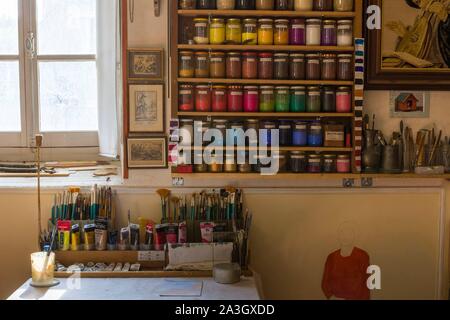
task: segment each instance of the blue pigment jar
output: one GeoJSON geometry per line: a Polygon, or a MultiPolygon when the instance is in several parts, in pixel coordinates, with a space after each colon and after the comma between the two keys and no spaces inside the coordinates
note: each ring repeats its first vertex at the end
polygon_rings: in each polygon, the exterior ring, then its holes
{"type": "Polygon", "coordinates": [[[309,128],[308,141],[308,145],[312,147],[322,147],[323,145],[323,130],[322,125],[320,121],[314,121],[310,123],[309,128]]]}
{"type": "Polygon", "coordinates": [[[295,122],[292,137],[292,142],[293,146],[306,146],[308,142],[308,130],[307,123],[305,122],[295,122]]]}
{"type": "Polygon", "coordinates": [[[273,130],[277,129],[276,124],[275,122],[267,121],[265,122],[263,122],[261,128],[260,126],[260,130],[265,129],[267,132],[264,134],[260,131],[259,136],[260,134],[260,145],[267,146],[271,146],[272,144],[272,134],[271,130],[273,130]]]}

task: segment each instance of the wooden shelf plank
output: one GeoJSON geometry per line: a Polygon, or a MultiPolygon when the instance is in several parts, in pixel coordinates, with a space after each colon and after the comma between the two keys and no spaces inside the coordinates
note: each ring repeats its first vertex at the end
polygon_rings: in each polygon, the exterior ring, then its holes
{"type": "Polygon", "coordinates": [[[328,85],[335,86],[353,86],[354,82],[352,81],[340,81],[318,80],[277,80],[271,79],[267,80],[265,79],[234,79],[194,78],[178,78],[178,82],[183,83],[196,83],[229,84],[241,84],[264,85],[279,85],[320,86],[328,85]]]}
{"type": "Polygon", "coordinates": [[[179,44],[178,47],[179,50],[208,50],[241,51],[279,51],[302,52],[344,52],[354,52],[354,46],[307,46],[285,45],[199,45],[179,44]]]}
{"type": "MultiPolygon", "coordinates": [[[[136,272],[82,272],[78,274],[82,278],[208,278],[212,277],[212,271],[165,271],[161,269],[157,270],[147,270],[136,272]]],[[[55,277],[60,279],[72,277],[74,273],[63,272],[55,272],[55,277]]],[[[243,275],[247,277],[253,276],[253,273],[249,270],[243,270],[243,275]]]]}
{"type": "Polygon", "coordinates": [[[218,113],[210,112],[177,112],[177,116],[182,117],[210,117],[233,118],[296,118],[353,118],[355,114],[351,113],[264,113],[260,112],[256,113],[249,113],[241,112],[243,113],[223,112],[218,113]]]}
{"type": "MultiPolygon", "coordinates": [[[[297,147],[293,146],[291,147],[278,147],[279,151],[292,151],[315,152],[352,152],[353,150],[352,148],[348,148],[344,147],[340,148],[336,147],[297,147]]],[[[233,149],[237,151],[257,151],[261,148],[255,147],[236,147],[236,145],[233,149]]],[[[192,150],[193,151],[204,150],[207,148],[205,147],[183,147],[183,150],[186,151],[192,150]]],[[[225,150],[225,147],[220,148],[224,150],[225,150]]],[[[268,150],[270,150],[270,147],[268,147],[268,150]]]]}
{"type": "Polygon", "coordinates": [[[325,180],[348,179],[352,178],[357,179],[363,178],[384,179],[441,179],[450,180],[450,174],[440,175],[420,175],[412,173],[398,174],[356,174],[352,173],[344,174],[339,173],[333,174],[326,174],[322,173],[320,174],[298,173],[280,173],[276,175],[268,176],[263,176],[258,173],[194,173],[188,174],[176,173],[172,173],[172,177],[179,177],[197,179],[220,179],[243,180],[261,179],[278,180],[298,180],[302,179],[319,180],[325,180]]]}
{"type": "Polygon", "coordinates": [[[294,10],[286,11],[260,10],[178,10],[178,15],[183,16],[191,17],[202,16],[222,16],[245,17],[306,17],[316,18],[320,17],[327,18],[353,18],[356,16],[355,12],[330,12],[308,11],[292,11],[294,10]]]}

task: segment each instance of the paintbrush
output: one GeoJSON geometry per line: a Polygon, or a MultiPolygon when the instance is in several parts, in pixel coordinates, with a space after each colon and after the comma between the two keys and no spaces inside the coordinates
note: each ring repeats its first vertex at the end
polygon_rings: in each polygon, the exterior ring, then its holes
{"type": "Polygon", "coordinates": [[[167,219],[167,211],[168,199],[170,195],[170,190],[166,189],[160,189],[158,190],[157,191],[158,196],[159,195],[161,199],[162,213],[162,217],[163,221],[166,221],[167,219]]]}
{"type": "Polygon", "coordinates": [[[442,135],[442,129],[439,133],[437,140],[436,138],[431,153],[430,158],[428,162],[428,166],[431,166],[433,163],[434,159],[436,156],[436,152],[439,145],[441,141],[442,135]]]}

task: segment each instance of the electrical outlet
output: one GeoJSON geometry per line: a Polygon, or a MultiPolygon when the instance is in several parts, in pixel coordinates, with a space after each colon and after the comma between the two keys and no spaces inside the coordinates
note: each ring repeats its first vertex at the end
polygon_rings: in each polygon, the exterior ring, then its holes
{"type": "Polygon", "coordinates": [[[355,179],[343,179],[343,187],[346,188],[353,188],[355,185],[355,179]]]}
{"type": "Polygon", "coordinates": [[[361,181],[361,186],[364,188],[369,188],[373,187],[373,178],[362,178],[361,181]]]}
{"type": "Polygon", "coordinates": [[[179,177],[176,177],[172,178],[172,186],[175,187],[180,187],[184,186],[184,178],[179,177]]]}

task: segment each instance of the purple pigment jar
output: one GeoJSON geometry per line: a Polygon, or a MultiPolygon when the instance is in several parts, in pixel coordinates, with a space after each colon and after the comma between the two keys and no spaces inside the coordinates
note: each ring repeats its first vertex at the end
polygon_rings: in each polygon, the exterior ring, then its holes
{"type": "Polygon", "coordinates": [[[324,46],[336,46],[337,44],[337,25],[335,20],[324,20],[323,23],[321,38],[321,44],[324,46]]]}
{"type": "Polygon", "coordinates": [[[305,39],[305,19],[294,19],[291,21],[290,40],[290,44],[293,45],[305,45],[306,40],[305,39]]]}

